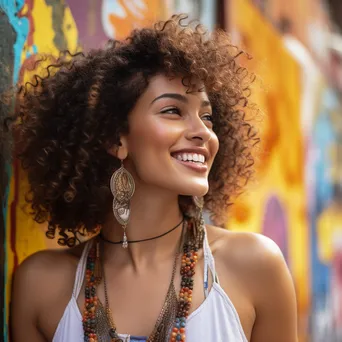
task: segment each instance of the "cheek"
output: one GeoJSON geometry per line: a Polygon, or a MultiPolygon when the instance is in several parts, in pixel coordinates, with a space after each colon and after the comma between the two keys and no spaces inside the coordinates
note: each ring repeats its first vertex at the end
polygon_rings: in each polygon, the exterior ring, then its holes
{"type": "Polygon", "coordinates": [[[157,147],[162,147],[172,145],[172,144],[177,137],[177,135],[174,130],[170,127],[170,125],[159,123],[155,123],[147,133],[146,135],[148,136],[151,144],[156,146],[157,147]]]}
{"type": "MultiPolygon", "coordinates": [[[[162,157],[170,154],[168,153],[173,144],[175,144],[181,135],[181,129],[167,123],[153,121],[149,122],[141,123],[138,127],[134,128],[130,131],[128,142],[129,150],[130,155],[133,157],[137,164],[155,161],[162,162],[162,157]]],[[[139,164],[135,166],[139,169],[139,164]]]]}
{"type": "Polygon", "coordinates": [[[165,124],[155,123],[152,125],[146,125],[145,127],[141,127],[136,134],[137,139],[136,140],[140,147],[147,146],[150,148],[159,150],[169,146],[173,143],[176,137],[175,132],[171,129],[165,124]]]}

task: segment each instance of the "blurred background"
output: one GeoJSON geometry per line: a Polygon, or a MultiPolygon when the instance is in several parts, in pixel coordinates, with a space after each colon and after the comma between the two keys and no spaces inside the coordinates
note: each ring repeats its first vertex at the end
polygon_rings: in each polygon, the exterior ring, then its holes
{"type": "MultiPolygon", "coordinates": [[[[258,161],[256,180],[231,209],[230,218],[226,225],[228,229],[258,232],[269,236],[280,246],[293,276],[298,300],[299,337],[301,342],[331,342],[342,341],[342,99],[342,0],[117,0],[0,0],[0,93],[14,82],[26,80],[30,74],[29,65],[36,60],[36,53],[45,52],[56,55],[63,50],[89,49],[103,46],[108,38],[124,39],[131,30],[175,13],[189,13],[191,17],[198,19],[210,29],[221,28],[230,32],[233,41],[254,57],[251,61],[242,59],[242,63],[258,75],[252,97],[264,113],[258,122],[262,137],[260,160],[258,161]]],[[[0,156],[2,208],[0,223],[0,298],[1,315],[0,340],[8,341],[8,312],[10,297],[11,276],[16,266],[31,253],[45,248],[56,247],[56,242],[45,238],[45,226],[36,225],[23,211],[26,180],[16,161],[5,166],[3,152],[0,156]],[[9,177],[9,186],[5,185],[5,172],[9,177]]]]}

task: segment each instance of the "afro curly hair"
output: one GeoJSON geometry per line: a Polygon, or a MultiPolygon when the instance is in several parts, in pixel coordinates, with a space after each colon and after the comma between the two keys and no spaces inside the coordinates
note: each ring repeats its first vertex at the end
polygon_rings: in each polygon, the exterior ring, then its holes
{"type": "Polygon", "coordinates": [[[73,55],[66,53],[46,68],[47,76],[43,77],[35,75],[34,80],[22,87],[18,94],[16,110],[14,115],[13,134],[16,138],[17,154],[28,177],[29,191],[27,198],[35,220],[40,223],[49,221],[47,236],[53,238],[57,229],[61,237],[58,242],[72,246],[78,233],[92,233],[103,224],[105,218],[111,207],[111,194],[109,188],[109,180],[113,172],[119,165],[119,161],[108,154],[105,146],[118,144],[120,135],[128,132],[128,117],[137,100],[148,86],[150,78],[158,74],[169,76],[181,75],[189,91],[193,91],[194,78],[202,80],[213,109],[214,130],[219,139],[220,147],[209,176],[210,189],[205,198],[205,208],[209,211],[214,222],[218,224],[223,223],[233,196],[240,193],[253,173],[253,149],[259,140],[257,131],[245,114],[253,108],[249,103],[250,87],[255,77],[237,62],[237,58],[244,53],[231,43],[228,34],[218,30],[208,34],[200,24],[184,23],[185,15],[171,17],[168,21],[156,23],[153,27],[134,30],[128,38],[122,41],[111,41],[106,48],[73,55]]]}

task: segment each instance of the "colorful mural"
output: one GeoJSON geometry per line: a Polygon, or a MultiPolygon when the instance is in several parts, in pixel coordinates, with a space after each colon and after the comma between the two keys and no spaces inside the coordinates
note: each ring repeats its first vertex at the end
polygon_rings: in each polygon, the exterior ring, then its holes
{"type": "MultiPolygon", "coordinates": [[[[109,38],[121,39],[127,35],[131,29],[147,24],[166,15],[166,7],[161,0],[92,0],[84,1],[80,7],[80,1],[70,0],[20,0],[14,1],[0,0],[0,13],[1,17],[0,26],[0,46],[5,48],[0,49],[0,64],[7,68],[0,68],[0,91],[8,89],[11,84],[28,80],[31,75],[29,71],[36,60],[39,53],[46,53],[56,56],[62,51],[67,50],[75,52],[81,48],[88,49],[103,46],[109,38]]],[[[0,297],[4,308],[1,320],[0,340],[8,341],[8,314],[10,299],[11,278],[14,270],[27,256],[39,250],[57,246],[55,241],[48,240],[45,236],[45,225],[39,226],[26,214],[24,196],[27,183],[24,174],[15,160],[12,166],[8,168],[11,175],[8,189],[7,204],[3,202],[3,218],[0,229],[5,233],[0,242],[5,248],[1,250],[0,258],[1,264],[0,275],[4,275],[4,281],[0,287],[0,297]]]]}
{"type": "MultiPolygon", "coordinates": [[[[77,30],[69,8],[65,6],[63,1],[59,2],[47,1],[10,1],[0,0],[0,10],[4,13],[3,17],[7,18],[7,27],[5,31],[6,36],[0,36],[1,46],[8,46],[8,51],[4,50],[4,53],[0,56],[1,62],[8,66],[11,73],[11,82],[6,82],[8,87],[11,83],[23,82],[28,76],[28,66],[35,61],[36,53],[47,52],[57,56],[60,50],[68,49],[75,52],[77,45],[77,30]],[[14,32],[15,42],[11,47],[6,39],[11,36],[10,31],[14,32]]],[[[12,177],[8,191],[7,205],[4,212],[5,228],[5,240],[4,301],[3,333],[4,341],[8,341],[8,312],[10,296],[11,278],[14,269],[26,256],[38,250],[48,246],[44,233],[22,210],[23,198],[23,193],[25,186],[25,180],[16,162],[13,163],[11,170],[12,177]]],[[[5,80],[1,78],[1,83],[5,80]]]]}
{"type": "Polygon", "coordinates": [[[260,77],[257,82],[258,87],[262,83],[261,90],[256,92],[256,102],[262,106],[266,116],[261,125],[262,138],[261,155],[256,177],[257,183],[251,186],[246,197],[241,198],[231,212],[232,218],[226,225],[232,229],[260,232],[272,238],[282,249],[294,279],[298,298],[299,334],[300,341],[342,341],[342,277],[341,268],[342,234],[342,121],[341,114],[342,108],[338,95],[331,89],[308,53],[304,53],[305,48],[291,36],[282,37],[276,33],[274,29],[247,0],[233,2],[230,11],[230,20],[233,30],[232,34],[237,43],[242,43],[255,59],[249,65],[260,77]],[[258,27],[258,40],[253,34],[258,27]]]}
{"type": "Polygon", "coordinates": [[[67,2],[73,14],[78,29],[80,46],[85,49],[100,47],[104,45],[109,39],[121,39],[126,37],[132,29],[148,25],[160,18],[165,16],[167,12],[167,8],[164,0],[90,0],[86,1],[80,6],[79,0],[68,0],[67,2]]]}
{"type": "MultiPolygon", "coordinates": [[[[259,158],[256,162],[257,172],[255,176],[256,181],[251,184],[245,196],[241,196],[231,210],[231,217],[227,223],[228,229],[251,231],[265,234],[274,240],[280,247],[286,259],[294,280],[297,294],[299,316],[307,316],[310,296],[309,285],[309,248],[308,225],[305,188],[304,145],[302,134],[300,114],[301,108],[301,70],[299,65],[288,52],[283,43],[282,38],[253,5],[247,0],[231,2],[230,19],[232,35],[236,43],[243,46],[246,51],[254,57],[246,66],[258,75],[253,90],[253,96],[252,101],[257,103],[264,113],[259,121],[262,139],[259,158]],[[258,34],[257,40],[255,34],[257,28],[258,34]]],[[[300,335],[302,342],[306,332],[307,326],[300,324],[300,335]]]]}
{"type": "MultiPolygon", "coordinates": [[[[12,28],[8,16],[3,15],[0,10],[0,16],[3,18],[0,22],[0,32],[6,36],[8,45],[4,45],[0,50],[0,95],[12,84],[12,82],[14,63],[14,51],[13,47],[16,40],[16,36],[15,32],[12,28]]],[[[1,203],[0,222],[0,280],[1,278],[0,287],[0,307],[5,308],[5,302],[4,289],[5,283],[4,281],[6,269],[5,256],[6,253],[4,244],[5,238],[5,222],[6,212],[7,212],[5,203],[1,203]]],[[[2,199],[6,197],[7,171],[8,168],[6,164],[6,149],[4,139],[0,133],[0,198],[2,199]]],[[[2,121],[7,112],[5,107],[2,101],[0,101],[0,120],[2,121]]],[[[3,317],[0,313],[0,337],[4,335],[4,330],[3,317]]]]}
{"type": "Polygon", "coordinates": [[[340,262],[342,242],[342,186],[341,177],[342,173],[341,160],[342,136],[342,118],[338,114],[341,110],[341,105],[335,92],[323,84],[319,98],[316,115],[313,121],[312,133],[309,148],[311,157],[308,161],[311,167],[311,178],[312,198],[309,212],[311,235],[311,256],[312,274],[311,278],[312,298],[311,316],[312,336],[312,341],[337,340],[342,340],[342,324],[341,317],[342,307],[341,266],[340,262]]]}

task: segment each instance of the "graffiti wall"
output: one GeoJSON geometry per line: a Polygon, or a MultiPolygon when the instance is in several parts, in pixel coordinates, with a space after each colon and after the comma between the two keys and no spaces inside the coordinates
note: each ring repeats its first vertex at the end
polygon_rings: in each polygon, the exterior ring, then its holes
{"type": "Polygon", "coordinates": [[[338,95],[327,83],[314,61],[296,39],[290,36],[281,37],[273,28],[247,0],[232,2],[229,18],[234,39],[243,46],[255,59],[248,65],[259,75],[255,100],[265,112],[265,117],[261,124],[262,140],[260,163],[256,174],[257,183],[251,186],[246,197],[241,198],[236,206],[232,210],[232,219],[226,224],[231,229],[248,230],[262,233],[272,238],[281,248],[292,273],[298,298],[299,330],[300,341],[342,341],[342,274],[341,269],[342,237],[342,108],[338,95]],[[256,27],[258,31],[257,40],[255,35],[256,27]]]}
{"type": "MultiPolygon", "coordinates": [[[[6,49],[0,49],[0,64],[6,66],[5,72],[1,74],[0,84],[2,84],[3,90],[15,83],[24,81],[28,76],[28,66],[35,61],[36,53],[47,52],[57,56],[59,51],[67,49],[71,51],[76,51],[78,41],[77,28],[69,7],[65,6],[64,1],[10,1],[0,0],[2,34],[0,36],[0,45],[6,49]]],[[[10,169],[11,179],[8,190],[7,204],[4,208],[5,235],[2,244],[4,248],[4,287],[1,296],[5,300],[2,321],[4,341],[8,341],[8,316],[12,271],[27,255],[48,246],[42,229],[34,224],[21,209],[23,202],[23,193],[25,186],[25,180],[15,161],[10,169]]]]}
{"type": "Polygon", "coordinates": [[[133,28],[145,26],[167,15],[168,9],[163,0],[88,0],[83,2],[81,7],[79,0],[68,0],[67,3],[70,8],[77,25],[80,45],[86,49],[100,47],[104,45],[108,39],[121,39],[126,37],[133,28]]]}
{"type": "Polygon", "coordinates": [[[341,269],[342,237],[342,184],[341,180],[342,170],[341,158],[342,144],[342,119],[340,115],[342,109],[337,94],[323,82],[321,86],[316,112],[313,120],[311,136],[308,146],[308,152],[307,161],[310,166],[310,192],[312,196],[309,207],[311,255],[312,274],[311,279],[312,296],[311,315],[311,327],[312,341],[317,342],[329,340],[338,341],[342,339],[342,274],[341,269]]]}
{"type": "MultiPolygon", "coordinates": [[[[236,205],[232,206],[231,219],[227,223],[227,227],[234,230],[241,230],[262,233],[271,238],[279,245],[285,257],[292,274],[297,292],[299,316],[304,316],[308,309],[309,301],[309,248],[308,225],[305,188],[304,145],[302,134],[300,115],[301,107],[301,70],[299,65],[287,51],[280,36],[249,1],[242,0],[232,2],[229,19],[231,24],[233,38],[238,44],[242,44],[245,50],[253,56],[252,60],[247,62],[248,67],[258,76],[253,89],[254,96],[252,100],[258,104],[264,113],[260,120],[260,131],[262,140],[257,168],[256,181],[250,185],[246,195],[241,197],[236,205]],[[257,40],[255,35],[258,31],[257,40]]],[[[306,325],[300,323],[301,337],[306,334],[306,325]]]]}
{"type": "MultiPolygon", "coordinates": [[[[0,67],[0,87],[1,93],[12,84],[28,79],[30,67],[35,62],[38,53],[48,53],[58,57],[60,51],[68,50],[73,53],[79,49],[87,49],[103,46],[109,38],[124,38],[134,27],[140,27],[167,15],[167,7],[162,0],[87,0],[82,2],[74,0],[20,0],[14,1],[0,0],[0,65],[5,67],[0,67]]],[[[0,340],[8,341],[8,315],[10,299],[11,279],[13,272],[17,265],[29,255],[39,250],[56,246],[55,242],[45,238],[45,226],[38,226],[24,211],[24,197],[26,185],[26,178],[15,160],[11,166],[7,166],[10,176],[10,183],[7,189],[0,189],[7,192],[7,201],[3,205],[1,225],[0,244],[5,247],[0,249],[0,274],[4,280],[0,286],[0,298],[3,309],[1,320],[0,340]]]]}

